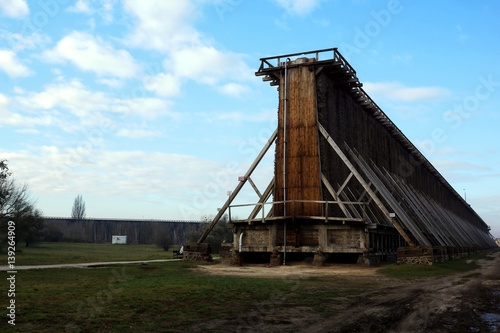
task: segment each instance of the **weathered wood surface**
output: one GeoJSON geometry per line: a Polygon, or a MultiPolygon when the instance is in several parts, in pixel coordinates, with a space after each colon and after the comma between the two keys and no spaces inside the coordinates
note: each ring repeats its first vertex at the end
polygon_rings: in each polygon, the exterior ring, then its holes
{"type": "MultiPolygon", "coordinates": [[[[279,94],[280,99],[278,115],[278,136],[275,159],[275,201],[282,201],[284,197],[284,187],[286,186],[286,200],[322,200],[319,157],[316,104],[316,89],[314,72],[309,70],[308,66],[292,67],[288,71],[286,123],[286,150],[284,155],[283,142],[284,138],[285,94],[284,74],[280,85],[279,94]],[[286,161],[286,184],[284,183],[283,170],[284,166],[283,161],[284,157],[286,161]]],[[[287,205],[287,215],[305,215],[320,216],[322,212],[322,206],[316,203],[296,203],[287,205]]],[[[283,206],[276,206],[275,211],[275,216],[283,216],[283,206]]]]}

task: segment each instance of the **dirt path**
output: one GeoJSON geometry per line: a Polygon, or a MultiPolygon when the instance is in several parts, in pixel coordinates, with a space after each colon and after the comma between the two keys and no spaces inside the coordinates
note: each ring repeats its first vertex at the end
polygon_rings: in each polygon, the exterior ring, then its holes
{"type": "Polygon", "coordinates": [[[464,332],[500,332],[500,252],[496,252],[491,260],[481,260],[477,263],[482,267],[474,271],[457,275],[431,279],[409,284],[400,284],[391,288],[386,288],[382,294],[379,289],[360,297],[359,302],[347,307],[341,315],[306,328],[302,328],[299,332],[339,332],[343,333],[352,332],[386,332],[390,333],[451,332],[459,333],[464,332]]]}
{"type": "MultiPolygon", "coordinates": [[[[334,267],[316,268],[308,266],[264,267],[235,267],[219,265],[209,266],[199,266],[202,273],[252,277],[262,276],[280,278],[295,276],[302,278],[321,275],[333,275],[361,279],[377,279],[380,283],[374,284],[373,289],[353,300],[346,300],[344,304],[327,304],[332,315],[327,318],[316,313],[307,307],[282,309],[271,316],[260,318],[259,325],[255,326],[239,323],[238,327],[226,320],[209,324],[216,328],[225,327],[231,331],[246,332],[256,332],[365,333],[373,332],[388,333],[452,332],[457,333],[500,333],[500,251],[495,251],[488,260],[478,260],[480,268],[466,273],[437,278],[420,279],[411,282],[386,278],[378,274],[376,268],[347,265],[334,267]]],[[[211,327],[202,325],[200,332],[211,327]]]]}
{"type": "Polygon", "coordinates": [[[14,271],[23,270],[41,269],[62,268],[82,268],[100,266],[104,266],[122,264],[146,263],[159,262],[179,261],[182,259],[157,259],[155,260],[128,261],[101,262],[80,263],[66,264],[37,265],[21,266],[16,266],[15,269],[11,269],[7,266],[0,266],[0,271],[5,271],[16,270],[14,271]]]}
{"type": "Polygon", "coordinates": [[[239,267],[226,265],[214,265],[198,266],[197,269],[200,273],[212,275],[238,276],[245,277],[283,278],[290,276],[299,276],[303,278],[318,276],[373,276],[377,275],[377,267],[362,266],[354,264],[345,264],[333,266],[315,267],[311,265],[300,264],[288,264],[285,266],[269,267],[265,265],[259,265],[243,266],[239,267]]]}

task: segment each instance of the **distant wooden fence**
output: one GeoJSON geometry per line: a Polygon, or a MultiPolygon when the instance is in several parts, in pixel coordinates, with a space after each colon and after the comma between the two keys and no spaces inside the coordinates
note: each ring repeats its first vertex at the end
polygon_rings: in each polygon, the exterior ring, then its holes
{"type": "Polygon", "coordinates": [[[56,241],[81,242],[96,243],[112,243],[112,235],[118,235],[127,236],[127,244],[155,244],[161,239],[167,239],[173,244],[183,244],[190,235],[200,235],[206,226],[206,223],[198,221],[138,220],[106,219],[100,219],[90,218],[81,220],[68,218],[46,217],[44,221],[46,229],[47,240],[56,241]]]}

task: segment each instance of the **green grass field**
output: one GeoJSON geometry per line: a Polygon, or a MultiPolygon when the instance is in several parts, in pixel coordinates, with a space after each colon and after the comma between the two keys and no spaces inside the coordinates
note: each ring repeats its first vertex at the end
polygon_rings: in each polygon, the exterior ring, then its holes
{"type": "MultiPolygon", "coordinates": [[[[281,278],[251,278],[205,275],[194,270],[200,263],[180,261],[164,263],[113,265],[78,269],[72,268],[17,271],[16,280],[16,327],[7,324],[6,309],[9,299],[6,292],[8,285],[4,282],[0,298],[1,307],[5,313],[0,324],[0,332],[231,332],[240,325],[248,328],[258,324],[263,316],[269,316],[290,309],[311,309],[313,313],[325,318],[330,315],[332,307],[359,301],[361,295],[386,282],[375,279],[352,279],[347,276],[322,276],[305,278],[295,274],[281,278]]],[[[20,264],[46,264],[76,262],[156,259],[168,257],[172,254],[151,246],[120,246],[114,245],[53,243],[23,250],[18,256],[20,264]]],[[[415,278],[415,272],[420,271],[420,277],[436,276],[436,271],[445,274],[473,269],[477,266],[462,259],[429,270],[430,265],[424,267],[388,265],[380,269],[386,276],[398,278],[415,278]]],[[[2,272],[3,282],[7,274],[2,272]]]]}
{"type": "MultiPolygon", "coordinates": [[[[312,306],[319,312],[326,310],[316,301],[318,297],[329,301],[352,299],[368,288],[368,282],[358,283],[335,277],[308,279],[302,279],[298,276],[290,276],[282,279],[227,277],[203,275],[192,270],[198,263],[182,262],[157,263],[145,265],[136,264],[80,269],[51,269],[18,271],[16,281],[16,327],[8,327],[6,316],[0,323],[0,332],[172,332],[180,331],[195,332],[201,323],[205,325],[216,324],[209,332],[228,332],[228,326],[234,328],[235,320],[240,321],[246,326],[251,326],[256,316],[275,311],[280,311],[289,307],[312,306]]],[[[7,294],[2,292],[1,303],[7,304],[7,294]]]]}
{"type": "MultiPolygon", "coordinates": [[[[166,259],[172,258],[172,250],[166,251],[154,245],[123,245],[103,244],[81,243],[43,243],[33,247],[26,247],[19,244],[17,249],[16,258],[16,265],[20,266],[25,265],[36,265],[59,264],[78,263],[116,261],[130,261],[143,260],[166,259]]],[[[7,262],[5,248],[0,257],[0,265],[7,262]]]]}

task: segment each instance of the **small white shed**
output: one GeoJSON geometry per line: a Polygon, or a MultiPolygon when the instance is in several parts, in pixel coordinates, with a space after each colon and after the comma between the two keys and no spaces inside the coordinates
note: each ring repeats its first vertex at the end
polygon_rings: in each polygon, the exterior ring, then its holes
{"type": "Polygon", "coordinates": [[[112,238],[112,244],[127,244],[127,236],[113,235],[112,238]]]}

